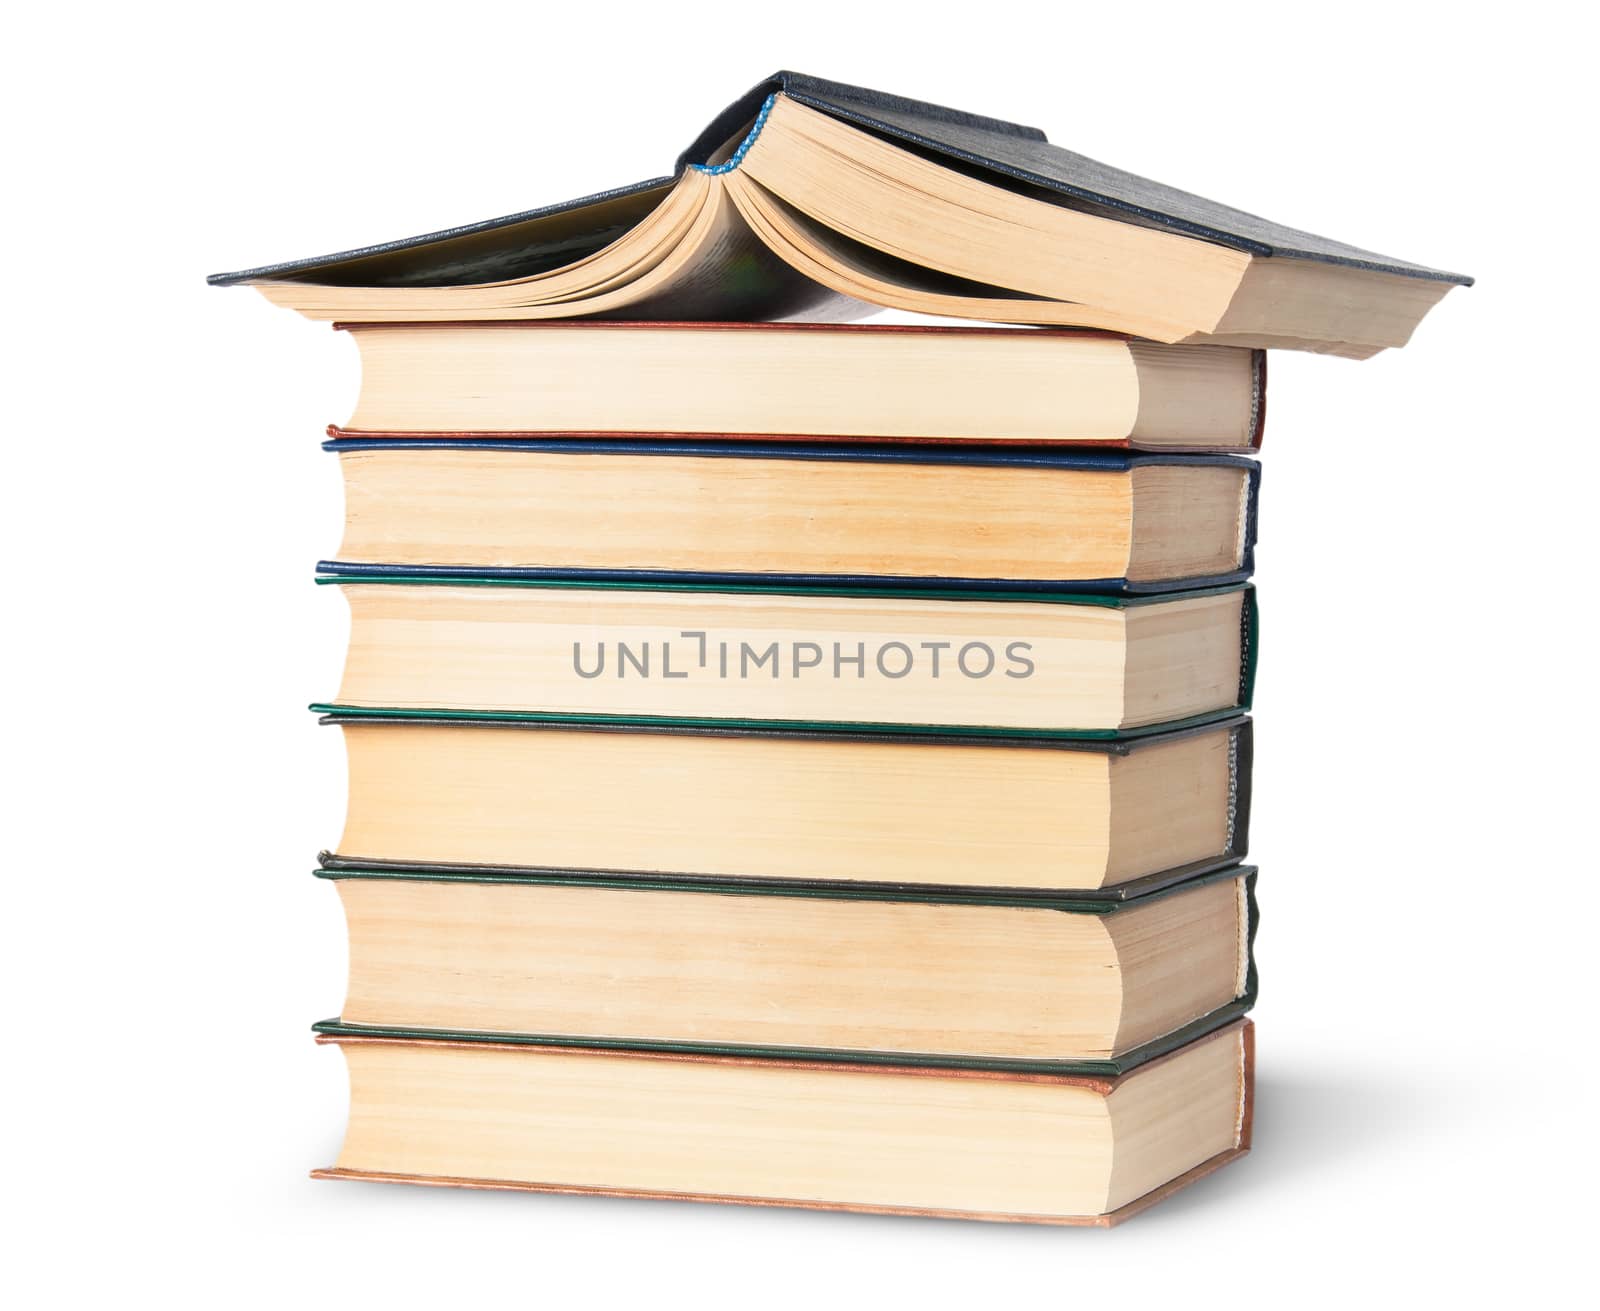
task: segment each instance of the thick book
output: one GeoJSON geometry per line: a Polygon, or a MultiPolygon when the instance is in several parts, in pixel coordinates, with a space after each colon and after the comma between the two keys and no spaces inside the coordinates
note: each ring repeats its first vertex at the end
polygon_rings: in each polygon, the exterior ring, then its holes
{"type": "Polygon", "coordinates": [[[316,707],[326,712],[380,711],[602,722],[654,722],[1116,737],[1227,717],[1248,708],[1257,651],[1254,593],[1247,585],[1140,597],[1042,592],[917,591],[720,583],[331,575],[318,580],[339,586],[351,608],[350,642],[337,704],[316,707]]]}
{"type": "Polygon", "coordinates": [[[618,880],[564,873],[510,874],[392,867],[317,871],[338,888],[349,930],[349,979],[340,1031],[378,1031],[428,1037],[507,1037],[538,1044],[572,1043],[881,1063],[974,1063],[1116,1073],[1133,1068],[1246,1011],[1255,999],[1253,868],[1235,867],[1121,901],[987,893],[756,885],[742,888],[680,879],[618,880]]]}
{"type": "Polygon", "coordinates": [[[960,888],[1104,899],[1134,896],[1241,860],[1248,850],[1252,771],[1251,725],[1247,718],[1124,740],[822,732],[801,730],[437,719],[371,712],[325,717],[341,729],[348,759],[348,811],[338,849],[321,857],[328,868],[355,871],[404,865],[464,874],[587,873],[602,877],[695,880],[721,886],[772,884],[870,895],[884,885],[955,895],[960,888]]]}
{"type": "Polygon", "coordinates": [[[909,586],[1034,587],[1049,590],[1161,591],[1242,581],[1252,568],[1259,466],[1236,458],[920,448],[480,440],[327,442],[338,455],[345,487],[345,533],[337,558],[318,567],[328,573],[621,579],[684,576],[732,582],[903,584],[909,586]]]}
{"type": "Polygon", "coordinates": [[[768,437],[814,441],[1096,445],[1160,451],[1249,451],[1260,444],[1265,404],[1265,353],[1229,347],[1167,346],[1085,331],[848,324],[566,322],[537,324],[345,324],[361,355],[362,381],[355,412],[334,437],[618,435],[732,440],[768,437]]]}
{"type": "Polygon", "coordinates": [[[1243,1019],[1118,1076],[1023,1072],[916,1065],[880,1066],[684,1052],[654,1052],[324,1031],[317,1041],[340,1046],[350,1070],[351,1115],[337,1163],[313,1177],[457,1187],[589,1194],[1069,1225],[1110,1225],[1126,1219],[1249,1151],[1253,1108],[1254,1032],[1243,1019]]]}
{"type": "Polygon", "coordinates": [[[1038,129],[789,72],[779,72],[719,114],[679,160],[675,173],[570,202],[400,241],[214,276],[216,283],[252,283],[275,302],[314,317],[362,321],[617,316],[639,319],[734,319],[857,316],[874,306],[1018,324],[1068,324],[1120,331],[1161,341],[1206,340],[1364,355],[1403,343],[1429,308],[1466,278],[1300,231],[1119,170],[1051,145],[1038,129]]]}

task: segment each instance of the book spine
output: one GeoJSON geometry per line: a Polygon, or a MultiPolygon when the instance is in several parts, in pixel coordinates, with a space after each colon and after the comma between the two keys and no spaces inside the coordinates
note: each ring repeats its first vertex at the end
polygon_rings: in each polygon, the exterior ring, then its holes
{"type": "Polygon", "coordinates": [[[1263,443],[1267,403],[1267,351],[1256,349],[1253,353],[1253,378],[1249,448],[1253,451],[1259,451],[1263,443]]]}

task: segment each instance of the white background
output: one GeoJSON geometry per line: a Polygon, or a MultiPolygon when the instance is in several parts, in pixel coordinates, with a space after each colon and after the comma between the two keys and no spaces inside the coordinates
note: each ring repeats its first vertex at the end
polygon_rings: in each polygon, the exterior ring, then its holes
{"type": "Polygon", "coordinates": [[[1174,1304],[1210,1306],[1486,1301],[1573,1274],[1594,1154],[1594,498],[1593,304],[1591,31],[1566,7],[1343,5],[909,6],[827,5],[284,5],[32,8],[8,20],[5,515],[7,1187],[15,1255],[0,1278],[34,1284],[25,1306],[142,1292],[170,1305],[551,1305],[1174,1304]],[[1112,1233],[313,1183],[338,1150],[346,1093],[341,1058],[311,1045],[308,1024],[339,1009],[345,960],[336,897],[308,871],[342,823],[342,751],[302,707],[335,689],[345,622],[339,597],[311,586],[311,564],[338,543],[338,473],[317,446],[324,423],[347,418],[358,377],[351,343],[242,292],[206,289],[205,273],[430,230],[657,175],[722,105],[780,66],[1043,125],[1057,143],[1233,204],[1381,251],[1478,275],[1436,309],[1407,349],[1363,363],[1281,354],[1273,357],[1259,576],[1264,613],[1253,856],[1263,864],[1258,1148],[1246,1161],[1112,1233]]]}

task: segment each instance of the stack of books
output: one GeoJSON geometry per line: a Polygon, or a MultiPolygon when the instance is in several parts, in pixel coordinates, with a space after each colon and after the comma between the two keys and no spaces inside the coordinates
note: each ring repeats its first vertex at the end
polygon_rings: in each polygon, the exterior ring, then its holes
{"type": "Polygon", "coordinates": [[[320,870],[343,899],[352,949],[341,1017],[315,1027],[350,1063],[352,1118],[333,1177],[1067,1223],[1118,1221],[1247,1151],[1252,1109],[1255,881],[1247,856],[1256,617],[1251,573],[1268,346],[1365,356],[1398,344],[1458,278],[1299,233],[1068,154],[1026,127],[782,73],[719,115],[668,178],[424,238],[217,277],[348,329],[362,352],[363,390],[349,425],[329,431],[348,497],[343,545],[318,571],[352,608],[351,646],[337,700],[315,707],[342,731],[349,757],[349,820],[320,870]],[[880,306],[986,323],[952,327],[851,324],[880,306]]]}

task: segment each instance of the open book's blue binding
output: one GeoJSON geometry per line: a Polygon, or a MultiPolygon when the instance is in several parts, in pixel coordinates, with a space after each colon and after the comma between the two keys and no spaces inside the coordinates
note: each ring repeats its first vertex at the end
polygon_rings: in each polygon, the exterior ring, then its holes
{"type": "Polygon", "coordinates": [[[1249,472],[1241,567],[1228,573],[1161,581],[1134,581],[1124,578],[1032,580],[887,575],[703,573],[650,570],[584,570],[526,567],[483,567],[402,565],[319,560],[318,573],[356,577],[406,576],[445,579],[561,579],[607,581],[734,583],[756,581],[782,587],[827,584],[868,587],[889,585],[902,590],[954,590],[1058,593],[1064,591],[1109,594],[1153,594],[1242,583],[1253,573],[1261,470],[1255,460],[1225,455],[1148,455],[1113,451],[933,446],[856,446],[821,443],[776,443],[470,438],[341,438],[325,442],[322,449],[334,453],[381,450],[478,449],[602,456],[607,454],[957,465],[1092,471],[1118,473],[1145,465],[1202,465],[1240,468],[1249,472]]]}
{"type": "MultiPolygon", "coordinates": [[[[1472,278],[1384,256],[1280,224],[1114,168],[1050,144],[1041,130],[856,86],[780,70],[720,113],[678,160],[674,174],[515,214],[334,254],[212,275],[207,281],[221,286],[268,279],[343,280],[330,275],[346,264],[484,234],[632,199],[635,223],[649,211],[648,193],[665,191],[684,170],[693,167],[713,172],[734,169],[758,130],[769,99],[777,93],[995,184],[1078,208],[1166,229],[1260,256],[1308,260],[1470,286],[1472,278]],[[743,132],[740,151],[723,163],[709,163],[743,132]]],[[[458,250],[433,283],[487,281],[506,276],[505,251],[463,256],[458,250]]]]}

